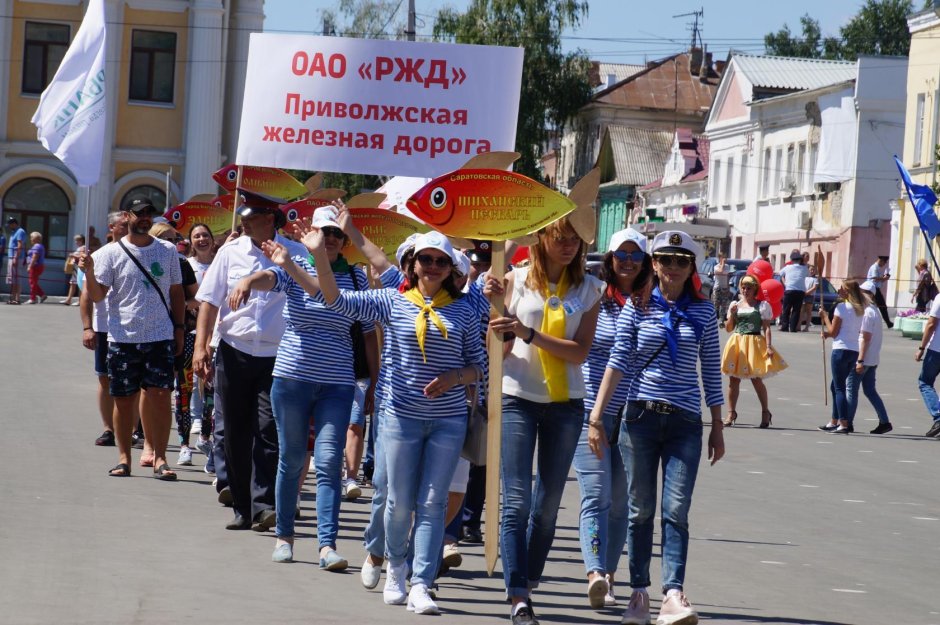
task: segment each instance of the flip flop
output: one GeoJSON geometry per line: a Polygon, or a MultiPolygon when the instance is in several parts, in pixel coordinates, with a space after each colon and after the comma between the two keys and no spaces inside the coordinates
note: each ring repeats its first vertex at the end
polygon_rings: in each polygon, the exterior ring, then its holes
{"type": "Polygon", "coordinates": [[[165,462],[155,469],[153,477],[156,479],[164,481],[176,481],[178,478],[177,474],[170,470],[167,464],[165,462]]]}
{"type": "Polygon", "coordinates": [[[108,471],[108,475],[112,477],[129,477],[131,474],[129,464],[120,463],[108,471]]]}

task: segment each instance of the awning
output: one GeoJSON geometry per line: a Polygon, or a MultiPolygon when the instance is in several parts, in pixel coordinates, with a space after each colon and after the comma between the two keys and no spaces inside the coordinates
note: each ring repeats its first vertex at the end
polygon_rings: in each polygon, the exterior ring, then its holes
{"type": "Polygon", "coordinates": [[[702,239],[726,239],[729,235],[729,227],[726,221],[715,219],[700,219],[695,222],[647,222],[641,221],[631,226],[643,233],[652,236],[661,232],[671,230],[676,230],[684,232],[695,238],[702,239]]]}

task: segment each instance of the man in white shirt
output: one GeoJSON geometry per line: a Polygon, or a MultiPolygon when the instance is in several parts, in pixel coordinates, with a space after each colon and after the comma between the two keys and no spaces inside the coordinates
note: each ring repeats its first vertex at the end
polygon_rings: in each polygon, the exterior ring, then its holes
{"type": "Polygon", "coordinates": [[[925,436],[929,438],[937,438],[940,434],[940,401],[934,386],[937,377],[940,372],[940,333],[936,332],[940,314],[940,295],[938,295],[930,305],[928,318],[919,347],[915,354],[915,361],[923,361],[921,372],[918,379],[918,386],[932,423],[925,436]]]}
{"type": "Polygon", "coordinates": [[[108,359],[109,391],[115,402],[117,413],[114,426],[120,461],[108,474],[117,477],[130,476],[131,435],[135,424],[134,404],[140,401],[140,414],[146,436],[154,450],[154,478],[171,481],[178,479],[166,462],[166,450],[171,424],[170,397],[174,382],[174,356],[180,354],[183,348],[184,295],[178,254],[174,244],[150,237],[149,232],[158,211],[148,200],[134,200],[127,209],[129,233],[115,244],[104,247],[93,254],[82,253],[78,267],[85,272],[85,288],[93,302],[100,302],[108,297],[108,359]]]}
{"type": "Polygon", "coordinates": [[[798,250],[794,250],[790,256],[791,263],[787,265],[781,270],[780,275],[784,285],[783,305],[781,319],[781,332],[799,332],[799,324],[806,287],[806,279],[808,275],[808,268],[803,262],[802,254],[798,250]]]}
{"type": "Polygon", "coordinates": [[[758,250],[758,256],[753,261],[763,260],[770,262],[769,261],[769,245],[759,245],[758,250]]]}
{"type": "Polygon", "coordinates": [[[228,303],[230,292],[242,278],[275,265],[262,254],[260,246],[263,241],[274,240],[284,245],[292,255],[308,256],[306,248],[277,234],[287,221],[275,199],[240,191],[244,201],[239,213],[244,234],[223,246],[206,272],[196,297],[201,303],[198,319],[193,361],[194,372],[202,379],[210,379],[213,369],[209,345],[217,321],[221,339],[215,361],[215,388],[219,401],[216,405],[223,419],[225,463],[235,516],[225,527],[232,530],[251,529],[264,532],[275,525],[274,494],[278,457],[278,439],[270,401],[270,392],[275,359],[285,324],[282,314],[286,296],[283,292],[252,291],[244,304],[233,312],[228,303]]]}
{"type": "Polygon", "coordinates": [[[878,260],[870,266],[867,275],[866,280],[875,284],[874,302],[880,312],[883,319],[886,325],[889,329],[893,327],[893,323],[890,319],[885,300],[884,300],[882,288],[890,277],[890,270],[887,265],[889,258],[888,256],[878,256],[878,260]]]}

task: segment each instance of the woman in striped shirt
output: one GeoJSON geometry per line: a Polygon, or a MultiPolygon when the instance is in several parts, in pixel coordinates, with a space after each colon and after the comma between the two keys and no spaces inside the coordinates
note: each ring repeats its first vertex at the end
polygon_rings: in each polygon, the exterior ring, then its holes
{"type": "Polygon", "coordinates": [[[651,258],[646,253],[647,237],[632,229],[625,229],[612,234],[608,252],[604,255],[602,276],[607,284],[599,311],[594,340],[582,369],[586,388],[584,422],[574,461],[581,494],[580,543],[589,583],[587,592],[591,607],[597,609],[615,604],[613,589],[614,576],[626,539],[627,517],[627,486],[622,458],[618,446],[608,447],[606,432],[620,432],[613,427],[626,400],[629,380],[622,380],[604,413],[601,427],[591,427],[588,418],[614,344],[617,320],[626,301],[635,292],[642,292],[652,276],[651,258]],[[588,443],[592,438],[600,453],[595,456],[588,443]]]}
{"type": "MultiPolygon", "coordinates": [[[[230,302],[233,311],[246,299],[251,290],[285,292],[287,299],[284,311],[286,326],[274,366],[271,399],[279,440],[279,458],[275,492],[276,528],[277,539],[272,558],[275,562],[291,562],[293,558],[294,523],[300,479],[304,472],[311,418],[316,436],[314,452],[317,484],[317,528],[321,569],[336,571],[345,569],[348,562],[335,551],[341,495],[341,475],[346,437],[355,387],[351,333],[352,319],[327,307],[304,291],[304,276],[313,277],[328,267],[344,289],[367,288],[367,279],[362,269],[350,267],[340,253],[346,237],[335,221],[335,209],[323,206],[314,213],[314,221],[325,240],[323,252],[314,264],[299,256],[291,259],[285,248],[265,244],[264,251],[278,267],[256,273],[242,280],[231,293],[230,302]]],[[[370,323],[362,325],[366,340],[373,340],[374,325],[370,323]]]]}
{"type": "Polygon", "coordinates": [[[604,283],[583,271],[586,245],[567,217],[539,230],[537,243],[530,247],[531,266],[515,269],[508,275],[505,289],[494,277],[487,278],[486,293],[492,297],[505,297],[507,316],[492,320],[489,327],[499,335],[516,337],[505,359],[503,380],[501,468],[503,491],[500,536],[504,581],[511,604],[511,618],[513,625],[538,625],[529,598],[530,591],[538,586],[554,536],[558,509],[583,424],[585,387],[580,368],[592,345],[604,283]],[[537,445],[537,474],[534,490],[532,484],[533,462],[537,445]]]}
{"type": "MultiPolygon", "coordinates": [[[[702,448],[703,426],[701,413],[702,385],[712,421],[707,451],[713,465],[724,455],[721,416],[722,396],[718,331],[714,306],[700,296],[694,282],[696,259],[703,251],[686,233],[670,230],[657,235],[651,246],[655,279],[651,291],[635,295],[626,304],[618,320],[615,344],[588,423],[603,428],[603,414],[624,374],[630,378],[628,400],[618,441],[626,469],[629,495],[628,558],[633,593],[621,623],[643,625],[651,622],[648,593],[656,503],[658,466],[663,466],[662,535],[662,585],[664,596],[657,625],[689,625],[697,622],[697,614],[683,593],[689,536],[688,515],[702,448]]],[[[597,453],[603,449],[602,437],[589,441],[597,453]]]]}
{"type": "MultiPolygon", "coordinates": [[[[466,433],[466,385],[482,381],[485,355],[479,329],[479,316],[469,298],[464,298],[455,286],[452,274],[456,258],[450,242],[441,233],[431,232],[416,238],[414,256],[406,271],[409,286],[406,290],[386,289],[358,293],[339,289],[331,271],[324,267],[317,278],[306,280],[308,293],[320,289],[320,296],[332,310],[353,319],[382,323],[395,365],[388,380],[389,391],[384,399],[382,434],[387,463],[388,495],[385,517],[386,549],[389,563],[383,597],[386,604],[405,604],[418,614],[436,614],[440,611],[428,592],[437,571],[443,538],[447,488],[453,476],[466,433]],[[414,517],[414,553],[410,593],[405,593],[406,560],[414,517]]],[[[316,229],[304,235],[304,241],[320,265],[325,253],[322,236],[316,229]]]]}

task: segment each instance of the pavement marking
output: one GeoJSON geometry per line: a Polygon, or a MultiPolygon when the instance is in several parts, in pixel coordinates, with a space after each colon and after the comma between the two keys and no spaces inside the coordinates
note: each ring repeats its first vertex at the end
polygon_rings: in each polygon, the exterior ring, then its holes
{"type": "Polygon", "coordinates": [[[856,594],[867,594],[867,591],[863,590],[851,589],[847,589],[833,588],[832,590],[835,592],[851,593],[856,594]]]}
{"type": "Polygon", "coordinates": [[[918,401],[921,401],[921,398],[908,398],[905,400],[914,402],[918,401]]]}
{"type": "Polygon", "coordinates": [[[860,500],[844,499],[843,502],[852,503],[867,503],[863,500],[860,500]]]}
{"type": "Polygon", "coordinates": [[[890,506],[891,505],[906,505],[911,506],[922,507],[926,504],[921,503],[911,502],[898,502],[894,501],[896,502],[888,502],[890,506]]]}
{"type": "Polygon", "coordinates": [[[831,441],[816,441],[817,444],[833,444],[833,442],[831,441]]]}
{"type": "Polygon", "coordinates": [[[873,453],[873,451],[871,450],[858,450],[857,449],[858,453],[873,453]]]}
{"type": "Polygon", "coordinates": [[[814,406],[814,404],[808,403],[800,403],[799,406],[804,407],[810,407],[814,406]]]}
{"type": "Polygon", "coordinates": [[[913,426],[901,426],[900,430],[901,429],[913,429],[913,426]]]}
{"type": "Polygon", "coordinates": [[[869,421],[875,421],[878,419],[874,418],[865,418],[862,420],[869,421]]]}
{"type": "Polygon", "coordinates": [[[747,472],[748,474],[761,475],[765,473],[762,471],[749,471],[747,472]]]}
{"type": "Polygon", "coordinates": [[[901,463],[919,463],[919,461],[913,460],[899,460],[896,462],[901,463]]]}
{"type": "Polygon", "coordinates": [[[776,561],[760,561],[761,564],[778,565],[784,565],[787,563],[776,561]]]}
{"type": "Polygon", "coordinates": [[[798,485],[801,487],[808,488],[818,488],[821,487],[817,485],[803,484],[798,485]]]}
{"type": "Polygon", "coordinates": [[[913,517],[914,520],[936,521],[940,521],[940,518],[930,517],[913,517]]]}
{"type": "Polygon", "coordinates": [[[787,397],[778,397],[777,400],[784,401],[788,401],[791,399],[787,397]]]}

